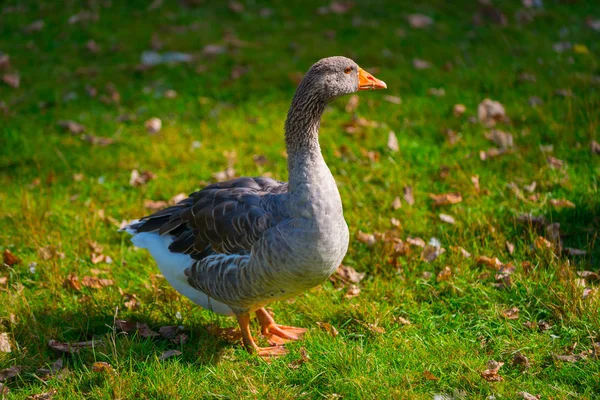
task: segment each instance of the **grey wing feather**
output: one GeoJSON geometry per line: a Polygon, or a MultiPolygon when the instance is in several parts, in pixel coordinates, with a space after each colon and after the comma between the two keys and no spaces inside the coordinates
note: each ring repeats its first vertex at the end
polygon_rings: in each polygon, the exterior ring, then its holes
{"type": "Polygon", "coordinates": [[[176,237],[168,249],[173,252],[185,253],[199,260],[214,253],[233,254],[247,254],[255,243],[266,230],[283,220],[286,216],[281,205],[288,188],[287,183],[263,177],[258,178],[240,178],[214,184],[192,194],[186,199],[175,205],[164,209],[143,218],[133,228],[140,232],[158,231],[161,235],[169,234],[176,237]]]}

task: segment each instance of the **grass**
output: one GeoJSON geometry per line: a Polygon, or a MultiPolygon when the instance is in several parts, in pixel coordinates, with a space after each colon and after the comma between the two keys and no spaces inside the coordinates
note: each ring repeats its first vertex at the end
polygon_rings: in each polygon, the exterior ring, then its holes
{"type": "Polygon", "coordinates": [[[169,0],[153,11],[145,1],[87,1],[98,20],[68,24],[67,19],[88,7],[69,1],[43,2],[9,0],[0,6],[0,47],[22,79],[19,89],[0,84],[0,97],[6,109],[0,116],[0,249],[10,249],[22,262],[0,268],[6,284],[0,287],[0,332],[8,333],[13,352],[0,354],[0,369],[22,364],[21,374],[4,382],[13,399],[56,389],[55,398],[433,398],[434,394],[514,400],[522,390],[546,399],[600,397],[600,361],[591,356],[572,364],[553,357],[577,341],[576,354],[600,340],[600,293],[596,282],[582,282],[593,291],[585,298],[577,270],[599,271],[596,238],[600,223],[600,157],[590,151],[590,141],[600,140],[599,35],[585,24],[585,18],[600,11],[591,1],[565,2],[547,0],[530,22],[517,22],[520,2],[497,1],[509,22],[503,27],[485,19],[482,26],[472,24],[477,2],[359,2],[345,14],[317,14],[318,2],[271,2],[271,16],[260,16],[261,5],[249,0],[242,13],[233,12],[225,2],[206,2],[196,7],[169,0]],[[350,56],[388,84],[388,93],[361,93],[356,115],[381,124],[348,135],[342,126],[352,118],[344,109],[347,99],[336,100],[323,118],[321,140],[324,156],[338,182],[353,240],[343,263],[367,274],[358,297],[350,299],[330,281],[289,302],[271,304],[279,322],[310,328],[305,341],[288,345],[291,354],[268,363],[246,353],[240,345],[212,337],[205,326],[234,327],[234,321],[199,309],[170,289],[146,251],[136,251],[116,227],[121,220],[145,216],[144,199],[167,200],[177,193],[194,191],[228,166],[226,152],[236,152],[235,171],[240,175],[270,175],[286,180],[282,126],[296,83],[289,77],[305,71],[319,58],[339,54],[350,56]],[[355,232],[384,232],[391,228],[390,217],[400,220],[399,237],[438,238],[448,251],[431,263],[421,261],[418,248],[390,263],[390,244],[379,242],[371,248],[355,239],[355,232]],[[498,127],[514,136],[515,148],[496,158],[481,161],[479,152],[493,146],[484,135],[489,129],[468,117],[477,116],[477,105],[487,97],[502,103],[511,122],[498,127]],[[587,250],[587,256],[571,258],[534,246],[539,233],[516,220],[528,212],[559,223],[565,246],[587,250]],[[142,51],[149,50],[153,35],[164,43],[161,51],[200,53],[208,43],[226,44],[226,54],[202,55],[193,63],[137,69],[142,51]],[[183,325],[189,340],[182,345],[113,330],[116,317],[146,323],[155,330],[164,325],[183,325]],[[515,264],[511,288],[496,289],[493,270],[473,261],[482,254],[515,264]],[[101,276],[115,281],[102,289],[67,289],[62,284],[69,275],[93,276],[92,268],[107,270],[101,276]],[[74,120],[86,126],[89,134],[116,139],[110,146],[95,146],[57,127],[58,120],[74,120]],[[50,339],[65,341],[103,340],[104,345],[60,356],[46,345],[50,339]],[[501,382],[488,382],[480,376],[489,359],[505,362],[501,382]],[[462,203],[434,208],[428,193],[461,192],[462,203]],[[44,381],[35,370],[49,365],[62,356],[67,372],[44,381]],[[429,15],[436,21],[429,29],[411,29],[405,17],[413,12],[429,15]],[[92,264],[88,240],[99,242],[114,263],[92,264]],[[153,171],[157,177],[139,188],[128,185],[132,169],[153,171]],[[412,186],[416,203],[392,210],[390,205],[406,186],[412,186]],[[536,200],[520,197],[508,186],[513,181],[520,189],[536,180],[536,200]],[[551,169],[539,145],[553,145],[551,155],[565,162],[562,168],[551,169]],[[143,122],[152,117],[162,118],[162,132],[149,136],[143,122]],[[516,351],[527,356],[532,366],[524,371],[511,363],[516,351]],[[400,150],[392,153],[386,146],[389,130],[396,132],[400,150]],[[92,365],[98,361],[109,362],[115,373],[93,372],[92,365]],[[65,256],[44,259],[39,251],[52,245],[65,256]],[[334,339],[315,323],[330,322],[340,333],[334,339]],[[528,329],[523,322],[549,321],[550,330],[528,329]],[[432,69],[416,70],[411,63],[416,57],[433,63],[432,69]],[[549,199],[569,199],[576,208],[554,208],[549,199]],[[581,45],[558,54],[552,46],[560,41],[581,45]],[[179,349],[183,354],[160,362],[158,357],[168,349],[179,349]],[[459,102],[467,106],[465,116],[454,117],[451,107],[459,102]],[[121,94],[119,102],[100,100],[110,94],[110,84],[121,94]],[[502,310],[519,307],[518,320],[505,319],[502,310]],[[28,33],[22,29],[42,18],[44,29],[28,33]],[[474,256],[467,260],[449,247],[461,246],[474,256]],[[129,310],[124,302],[135,294],[141,306],[129,310]],[[310,359],[293,369],[303,346],[310,359]],[[455,226],[439,221],[439,212],[454,216],[455,226]],[[436,275],[448,265],[453,275],[438,282],[436,275]],[[451,145],[444,132],[454,130],[461,140],[451,145]],[[428,88],[445,88],[444,97],[428,95],[428,88]],[[90,39],[101,47],[96,55],[85,48],[90,39]],[[241,46],[224,43],[228,34],[241,39],[241,46]],[[384,100],[384,95],[401,96],[401,106],[384,100]],[[241,66],[248,71],[236,80],[230,74],[241,66]],[[527,99],[537,95],[544,103],[533,108],[527,99]],[[479,175],[481,190],[476,192],[470,176],[479,175]],[[264,155],[269,162],[258,166],[252,156],[264,155]],[[380,160],[370,161],[364,152],[377,151],[380,160]],[[535,82],[519,80],[522,73],[535,75],[535,82]],[[513,255],[506,252],[506,240],[516,245],[513,255]],[[95,87],[99,94],[90,98],[85,86],[95,87]],[[170,88],[178,93],[175,99],[162,95],[170,88]],[[569,89],[573,96],[556,95],[558,89],[569,89]],[[398,323],[398,316],[410,320],[410,326],[398,323]],[[423,371],[430,371],[438,380],[428,380],[423,371]],[[133,120],[119,121],[127,113],[133,120]]]}

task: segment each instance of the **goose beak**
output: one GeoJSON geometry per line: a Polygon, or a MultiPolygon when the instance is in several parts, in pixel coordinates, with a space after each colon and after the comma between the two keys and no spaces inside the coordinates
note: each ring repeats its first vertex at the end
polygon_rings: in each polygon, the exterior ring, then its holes
{"type": "Polygon", "coordinates": [[[366,71],[359,67],[358,77],[359,75],[359,84],[358,89],[359,91],[364,90],[370,90],[387,89],[386,83],[376,78],[372,75],[366,71]]]}

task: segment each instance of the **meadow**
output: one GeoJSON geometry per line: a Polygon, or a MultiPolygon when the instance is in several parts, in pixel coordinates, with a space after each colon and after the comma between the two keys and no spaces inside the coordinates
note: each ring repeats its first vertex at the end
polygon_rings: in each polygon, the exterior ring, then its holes
{"type": "Polygon", "coordinates": [[[17,399],[174,399],[341,399],[592,399],[600,397],[600,248],[596,242],[600,225],[600,63],[600,6],[595,1],[453,1],[257,2],[70,0],[47,2],[7,0],[0,2],[0,247],[0,398],[17,399]],[[269,305],[279,323],[309,328],[304,341],[287,344],[289,355],[266,361],[245,351],[234,331],[236,320],[211,314],[178,295],[163,278],[147,251],[135,249],[119,227],[212,182],[238,176],[264,176],[287,180],[283,126],[289,104],[301,76],[317,59],[344,54],[387,83],[388,90],[341,98],[330,104],[320,125],[323,155],[337,181],[351,235],[350,247],[341,269],[329,281],[294,299],[269,305]]]}

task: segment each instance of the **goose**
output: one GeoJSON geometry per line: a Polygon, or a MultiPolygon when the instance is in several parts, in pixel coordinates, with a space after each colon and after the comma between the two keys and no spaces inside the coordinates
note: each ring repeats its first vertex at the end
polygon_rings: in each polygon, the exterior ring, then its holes
{"type": "Polygon", "coordinates": [[[349,246],[349,230],[343,215],[342,202],[335,180],[322,155],[319,143],[319,128],[322,115],[328,103],[340,96],[364,90],[387,89],[386,84],[361,68],[350,58],[338,56],[321,59],[311,66],[299,85],[293,98],[284,127],[289,183],[263,177],[243,177],[209,185],[176,204],[134,221],[123,229],[131,234],[133,245],[148,250],[165,278],[174,289],[197,305],[219,314],[235,316],[239,324],[243,343],[248,351],[263,357],[279,356],[286,353],[284,342],[301,339],[306,329],[277,324],[265,308],[267,304],[292,297],[325,281],[342,262],[349,246]],[[269,339],[270,347],[259,347],[251,335],[249,326],[251,313],[255,313],[263,335],[269,339]]]}

